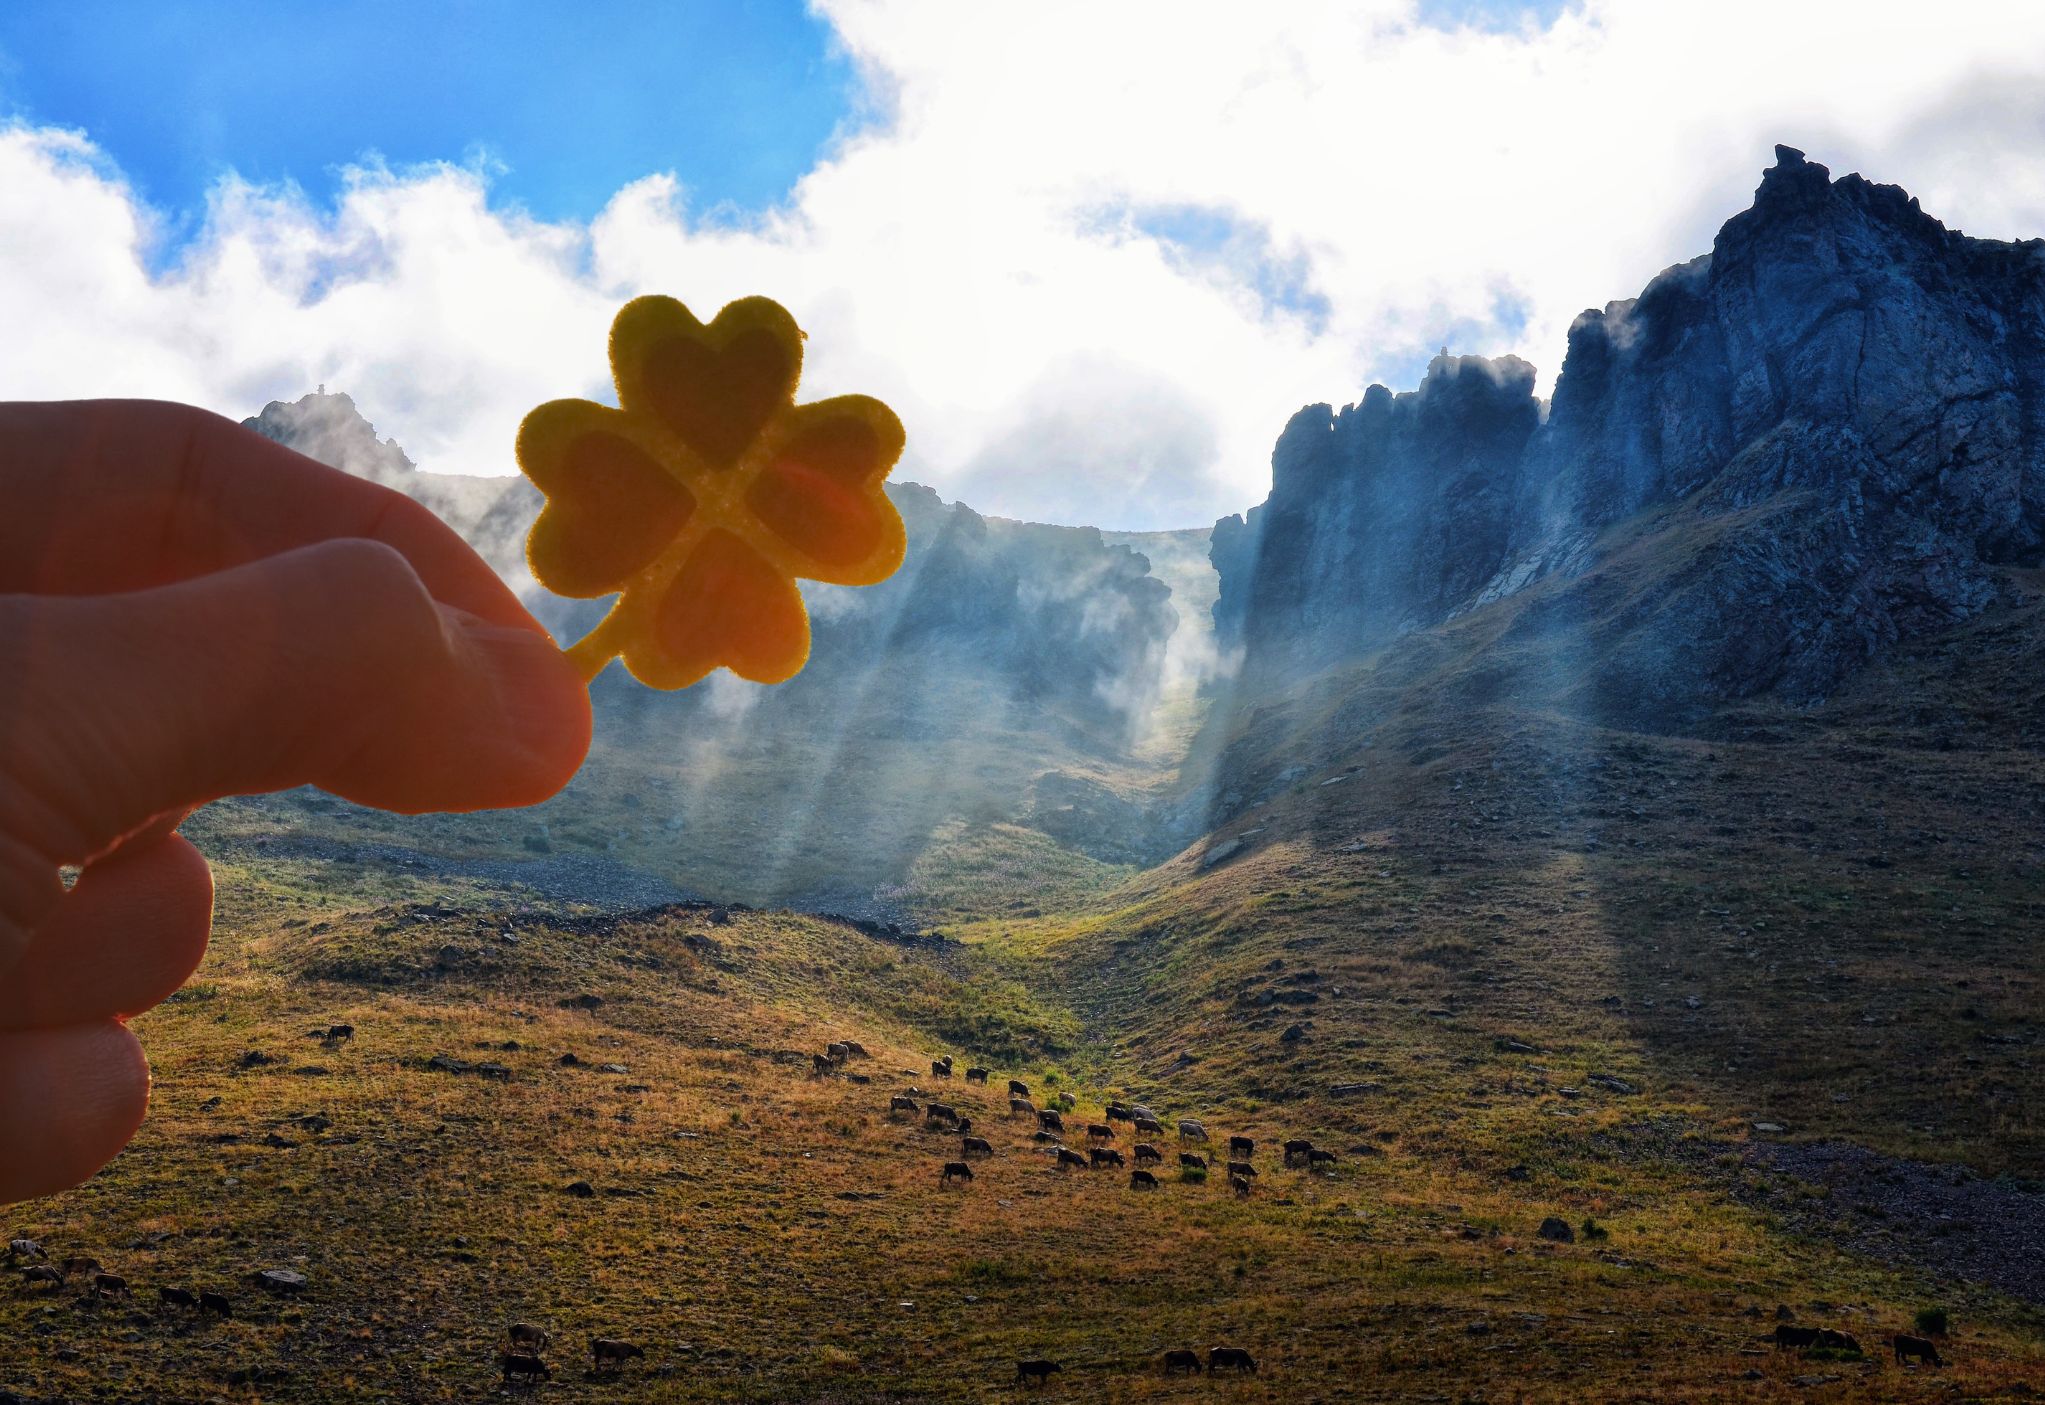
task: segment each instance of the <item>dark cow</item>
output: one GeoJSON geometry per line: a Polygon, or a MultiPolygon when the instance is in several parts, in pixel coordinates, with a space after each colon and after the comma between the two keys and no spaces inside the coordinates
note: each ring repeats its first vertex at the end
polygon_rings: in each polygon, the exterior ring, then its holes
{"type": "Polygon", "coordinates": [[[1181,1152],[1179,1156],[1179,1164],[1183,1170],[1196,1170],[1204,1173],[1208,1171],[1209,1167],[1208,1163],[1204,1157],[1197,1154],[1181,1152]]]}
{"type": "Polygon", "coordinates": [[[1011,1117],[1022,1116],[1034,1116],[1037,1110],[1031,1102],[1024,1098],[1012,1097],[1009,1104],[1011,1117]]]}
{"type": "Polygon", "coordinates": [[[959,1117],[954,1125],[953,1130],[962,1135],[971,1132],[973,1127],[972,1120],[967,1117],[959,1117]]]}
{"type": "Polygon", "coordinates": [[[1122,1121],[1133,1121],[1133,1114],[1130,1109],[1122,1104],[1111,1102],[1105,1108],[1104,1115],[1109,1122],[1122,1121]]]}
{"type": "Polygon", "coordinates": [[[34,1265],[21,1270],[22,1279],[26,1285],[33,1286],[38,1284],[53,1287],[60,1287],[64,1281],[62,1275],[54,1268],[44,1265],[34,1265]]]}
{"type": "Polygon", "coordinates": [[[1308,1160],[1311,1167],[1326,1166],[1333,1166],[1337,1161],[1336,1153],[1330,1150],[1316,1148],[1309,1152],[1308,1160]]]}
{"type": "Polygon", "coordinates": [[[542,1327],[536,1324],[524,1322],[518,1322],[510,1325],[508,1329],[509,1340],[516,1345],[532,1348],[536,1353],[544,1350],[550,1345],[550,1334],[542,1327]]]}
{"type": "Polygon", "coordinates": [[[197,1308],[198,1302],[196,1295],[186,1289],[174,1287],[159,1287],[159,1300],[162,1305],[192,1309],[197,1308]]]}
{"type": "Polygon", "coordinates": [[[1120,1168],[1126,1164],[1121,1152],[1111,1148],[1090,1148],[1089,1153],[1090,1164],[1095,1169],[1110,1165],[1120,1168]]]}
{"type": "Polygon", "coordinates": [[[1139,1143],[1134,1148],[1134,1159],[1138,1164],[1151,1163],[1163,1163],[1163,1154],[1153,1145],[1145,1143],[1139,1143]]]}
{"type": "Polygon", "coordinates": [[[1228,1174],[1232,1177],[1255,1178],[1258,1174],[1254,1167],[1246,1162],[1232,1160],[1227,1163],[1228,1174]]]}
{"type": "Polygon", "coordinates": [[[889,1116],[893,1116],[897,1113],[905,1112],[913,1116],[919,1111],[919,1106],[912,1098],[901,1095],[894,1095],[891,1099],[889,1116]]]}
{"type": "Polygon", "coordinates": [[[990,1142],[983,1138],[975,1136],[964,1136],[962,1144],[962,1155],[979,1155],[990,1156],[994,1153],[990,1142]]]}
{"type": "Polygon", "coordinates": [[[924,1112],[927,1123],[956,1127],[960,1117],[955,1109],[948,1105],[937,1103],[926,1104],[924,1112]]]}
{"type": "Polygon", "coordinates": [[[617,1371],[625,1361],[637,1358],[643,1359],[645,1354],[642,1347],[616,1339],[592,1338],[589,1343],[594,1367],[599,1370],[617,1371]]]}
{"type": "Polygon", "coordinates": [[[946,1162],[939,1182],[941,1186],[950,1184],[954,1179],[969,1183],[974,1179],[974,1173],[967,1163],[960,1161],[946,1162]]]}
{"type": "Polygon", "coordinates": [[[1313,1143],[1305,1139],[1287,1139],[1283,1145],[1283,1164],[1290,1166],[1307,1161],[1314,1149],[1313,1143]]]}
{"type": "Polygon", "coordinates": [[[987,1084],[989,1072],[986,1068],[968,1068],[965,1072],[965,1081],[970,1083],[987,1084]]]}
{"type": "Polygon", "coordinates": [[[505,1353],[500,1358],[503,1383],[509,1387],[517,1377],[529,1385],[552,1378],[552,1371],[538,1356],[527,1353],[505,1353]]]}
{"type": "Polygon", "coordinates": [[[1255,1359],[1247,1350],[1235,1347],[1218,1346],[1210,1349],[1207,1364],[1210,1375],[1225,1366],[1240,1372],[1255,1374],[1258,1368],[1255,1359]]]}
{"type": "Polygon", "coordinates": [[[1087,1169],[1089,1165],[1088,1158],[1067,1148],[1059,1147],[1057,1155],[1057,1165],[1060,1171],[1075,1167],[1081,1169],[1087,1169]]]}
{"type": "Polygon", "coordinates": [[[329,1027],[324,1036],[327,1043],[335,1043],[352,1040],[355,1034],[355,1028],[350,1024],[337,1024],[329,1027]]]}
{"type": "Polygon", "coordinates": [[[851,1040],[840,1041],[850,1057],[865,1059],[871,1057],[867,1050],[859,1042],[851,1040]]]}
{"type": "Polygon", "coordinates": [[[1807,1349],[1817,1344],[1819,1336],[1819,1329],[1798,1327],[1786,1323],[1776,1326],[1773,1335],[1777,1351],[1793,1348],[1807,1349]]]}
{"type": "Polygon", "coordinates": [[[1061,1115],[1056,1111],[1046,1109],[1038,1113],[1038,1119],[1041,1128],[1062,1133],[1065,1129],[1061,1115]]]}
{"type": "Polygon", "coordinates": [[[62,1261],[57,1267],[67,1280],[74,1274],[103,1272],[104,1266],[98,1259],[88,1256],[72,1256],[62,1261]]]}
{"type": "Polygon", "coordinates": [[[1933,1367],[1940,1367],[1944,1365],[1934,1343],[1928,1339],[1900,1333],[1893,1337],[1893,1346],[1896,1363],[1901,1366],[1910,1358],[1918,1358],[1933,1367]]]}
{"type": "Polygon", "coordinates": [[[1130,1179],[1130,1190],[1140,1190],[1144,1189],[1155,1190],[1159,1188],[1159,1183],[1155,1175],[1150,1171],[1138,1169],[1131,1172],[1130,1179]]]}
{"type": "Polygon", "coordinates": [[[96,1296],[114,1298],[125,1298],[131,1296],[130,1287],[126,1279],[119,1275],[103,1272],[95,1272],[92,1282],[92,1289],[96,1296]]]}
{"type": "Polygon", "coordinates": [[[1822,1327],[1819,1331],[1817,1346],[1822,1349],[1857,1355],[1863,1354],[1857,1340],[1849,1334],[1822,1327]]]}
{"type": "Polygon", "coordinates": [[[1041,1385],[1045,1383],[1050,1375],[1062,1369],[1059,1363],[1042,1359],[1021,1360],[1017,1364],[1017,1378],[1021,1383],[1041,1385]]]}
{"type": "Polygon", "coordinates": [[[1153,1118],[1140,1116],[1134,1119],[1134,1129],[1140,1135],[1163,1136],[1165,1130],[1160,1122],[1153,1118]]]}
{"type": "Polygon", "coordinates": [[[1059,1140],[1058,1134],[1040,1129],[1032,1133],[1032,1140],[1040,1144],[1057,1144],[1059,1140]]]}
{"type": "Polygon", "coordinates": [[[1177,1130],[1178,1136],[1183,1141],[1197,1140],[1202,1141],[1208,1140],[1208,1134],[1204,1124],[1195,1120],[1183,1119],[1178,1123],[1177,1130]]]}
{"type": "Polygon", "coordinates": [[[1249,1197],[1251,1193],[1251,1186],[1248,1180],[1240,1176],[1231,1176],[1230,1181],[1231,1188],[1239,1199],[1249,1197]]]}
{"type": "Polygon", "coordinates": [[[1164,1354],[1164,1371],[1166,1375],[1183,1374],[1200,1375],[1202,1369],[1197,1353],[1192,1350],[1167,1350],[1164,1354]]]}
{"type": "Polygon", "coordinates": [[[199,1306],[202,1313],[210,1312],[223,1319],[231,1319],[234,1315],[231,1301],[222,1294],[202,1291],[199,1296],[199,1306]]]}
{"type": "Polygon", "coordinates": [[[825,1076],[837,1072],[837,1062],[826,1055],[812,1054],[812,1076],[825,1076]]]}
{"type": "Polygon", "coordinates": [[[953,1072],[952,1059],[948,1056],[940,1061],[932,1061],[931,1070],[933,1077],[950,1078],[953,1072]]]}
{"type": "Polygon", "coordinates": [[[1008,1092],[1015,1097],[1026,1098],[1030,1096],[1030,1086],[1021,1080],[1011,1079],[1008,1084],[1008,1092]]]}
{"type": "Polygon", "coordinates": [[[1086,1134],[1090,1140],[1114,1140],[1116,1133],[1112,1127],[1101,1124],[1089,1124],[1086,1129],[1086,1134]]]}
{"type": "Polygon", "coordinates": [[[1231,1156],[1247,1160],[1254,1154],[1255,1144],[1253,1139],[1243,1136],[1231,1135],[1229,1142],[1229,1152],[1231,1156]]]}
{"type": "Polygon", "coordinates": [[[833,1042],[827,1045],[826,1054],[827,1058],[835,1063],[842,1062],[850,1057],[850,1047],[843,1042],[833,1042]]]}

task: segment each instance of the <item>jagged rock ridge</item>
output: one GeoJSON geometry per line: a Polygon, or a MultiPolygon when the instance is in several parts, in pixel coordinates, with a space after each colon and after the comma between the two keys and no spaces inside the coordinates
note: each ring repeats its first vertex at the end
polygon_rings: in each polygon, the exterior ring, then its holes
{"type": "Polygon", "coordinates": [[[2000,567],[2038,564],[2045,544],[2045,241],[1995,243],[1948,230],[1900,189],[1829,172],[1781,146],[1749,209],[1726,223],[1709,254],[1663,272],[1637,297],[1579,317],[1544,423],[1528,369],[1515,359],[1437,358],[1418,392],[1396,397],[1378,386],[1338,415],[1322,404],[1299,412],[1277,443],[1268,502],[1215,528],[1216,628],[1264,675],[1316,668],[1539,585],[1515,631],[1522,643],[1549,632],[1579,647],[1576,691],[1599,712],[1642,723],[1679,722],[1723,700],[1772,691],[1793,702],[1818,700],[1889,642],[1973,616],[2001,598],[2000,567]]]}

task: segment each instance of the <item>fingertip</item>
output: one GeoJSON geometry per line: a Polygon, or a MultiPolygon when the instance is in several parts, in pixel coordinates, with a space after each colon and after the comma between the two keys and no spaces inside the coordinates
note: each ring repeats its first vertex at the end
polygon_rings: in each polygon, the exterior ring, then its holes
{"type": "Polygon", "coordinates": [[[137,1039],[119,1022],[108,1020],[54,1030],[0,1033],[0,1203],[56,1193],[86,1181],[124,1148],[139,1128],[147,1107],[150,1083],[148,1066],[137,1039]]]}

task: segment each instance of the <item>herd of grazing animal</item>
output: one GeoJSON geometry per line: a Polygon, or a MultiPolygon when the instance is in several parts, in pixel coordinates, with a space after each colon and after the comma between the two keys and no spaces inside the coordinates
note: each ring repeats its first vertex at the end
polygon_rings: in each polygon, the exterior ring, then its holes
{"type": "MultiPolygon", "coordinates": [[[[9,1240],[5,1263],[17,1270],[24,1289],[58,1293],[76,1277],[80,1279],[89,1298],[131,1301],[134,1292],[125,1276],[107,1271],[97,1258],[76,1254],[54,1262],[38,1242],[23,1237],[9,1240]]],[[[160,1306],[228,1319],[234,1316],[233,1303],[223,1294],[210,1291],[193,1292],[182,1287],[162,1286],[157,1289],[160,1306]]]]}
{"type": "MultiPolygon", "coordinates": [[[[552,1338],[545,1328],[529,1322],[515,1322],[507,1330],[507,1345],[498,1358],[503,1384],[535,1386],[540,1382],[552,1379],[552,1369],[543,1358],[552,1338]]],[[[593,1337],[589,1339],[590,1377],[614,1377],[620,1374],[628,1361],[645,1359],[645,1350],[638,1345],[615,1338],[593,1337]]]]}

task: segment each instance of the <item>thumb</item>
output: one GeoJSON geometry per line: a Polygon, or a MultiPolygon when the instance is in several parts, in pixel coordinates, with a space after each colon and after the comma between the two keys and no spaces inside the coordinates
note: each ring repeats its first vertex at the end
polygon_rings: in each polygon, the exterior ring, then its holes
{"type": "Polygon", "coordinates": [[[315,784],[358,803],[409,813],[532,804],[564,786],[586,754],[591,726],[586,688],[542,630],[492,623],[435,601],[403,555],[374,541],[338,538],[155,590],[95,597],[0,597],[0,967],[9,959],[6,926],[46,914],[56,898],[32,870],[85,862],[159,815],[219,797],[315,784]]]}

